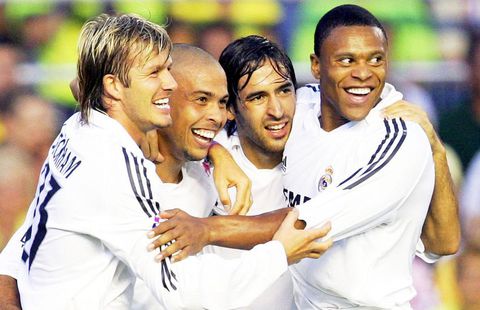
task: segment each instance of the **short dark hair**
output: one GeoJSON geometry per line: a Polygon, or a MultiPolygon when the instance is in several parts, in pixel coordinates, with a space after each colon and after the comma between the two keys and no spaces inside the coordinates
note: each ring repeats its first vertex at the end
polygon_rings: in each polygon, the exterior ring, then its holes
{"type": "Polygon", "coordinates": [[[388,42],[387,34],[383,26],[375,16],[367,10],[357,5],[342,5],[336,7],[329,11],[318,21],[315,32],[314,39],[314,53],[318,56],[320,56],[320,50],[322,45],[325,40],[335,28],[346,26],[363,26],[378,27],[382,32],[385,38],[386,42],[388,42]]]}
{"type": "MultiPolygon", "coordinates": [[[[285,51],[276,44],[264,37],[256,35],[251,35],[236,40],[229,44],[223,51],[219,59],[221,65],[225,71],[227,79],[229,96],[227,107],[232,107],[236,110],[237,108],[236,103],[238,98],[238,94],[248,83],[253,73],[269,61],[276,72],[285,79],[291,81],[296,89],[297,84],[296,77],[292,63],[285,51]],[[239,81],[244,76],[248,77],[243,85],[239,85],[239,81]]],[[[225,127],[229,136],[236,131],[236,125],[235,121],[228,121],[225,127]]]]}

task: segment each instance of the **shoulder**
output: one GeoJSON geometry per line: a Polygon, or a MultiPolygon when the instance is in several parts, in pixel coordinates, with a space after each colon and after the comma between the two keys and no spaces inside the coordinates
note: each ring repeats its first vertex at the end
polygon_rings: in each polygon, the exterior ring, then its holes
{"type": "Polygon", "coordinates": [[[422,128],[416,123],[404,120],[400,118],[395,118],[393,119],[382,119],[377,122],[370,128],[375,132],[371,132],[367,137],[373,136],[376,138],[371,140],[379,150],[382,149],[393,154],[405,154],[402,157],[414,159],[418,159],[428,157],[432,158],[430,145],[426,135],[422,128]]]}
{"type": "Polygon", "coordinates": [[[320,101],[320,85],[318,84],[306,84],[305,86],[298,89],[297,89],[296,93],[297,101],[297,105],[319,105],[320,101]]]}

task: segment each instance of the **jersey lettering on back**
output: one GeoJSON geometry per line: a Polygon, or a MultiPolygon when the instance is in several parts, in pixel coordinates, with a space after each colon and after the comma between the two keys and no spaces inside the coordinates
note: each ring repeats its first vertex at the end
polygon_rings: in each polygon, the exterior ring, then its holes
{"type": "Polygon", "coordinates": [[[48,215],[46,208],[50,200],[61,187],[55,179],[50,170],[50,167],[47,162],[42,170],[40,183],[35,199],[35,208],[32,221],[32,225],[30,226],[21,240],[23,244],[22,260],[26,263],[28,262],[29,271],[34,260],[38,250],[47,233],[46,226],[48,215]]]}

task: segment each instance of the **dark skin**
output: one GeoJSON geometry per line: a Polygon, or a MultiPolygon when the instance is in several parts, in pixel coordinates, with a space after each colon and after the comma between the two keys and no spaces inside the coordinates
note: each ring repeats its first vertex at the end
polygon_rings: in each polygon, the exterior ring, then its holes
{"type": "Polygon", "coordinates": [[[0,310],[20,310],[21,308],[20,298],[17,286],[17,280],[7,275],[0,275],[0,292],[2,292],[0,300],[0,310]]]}

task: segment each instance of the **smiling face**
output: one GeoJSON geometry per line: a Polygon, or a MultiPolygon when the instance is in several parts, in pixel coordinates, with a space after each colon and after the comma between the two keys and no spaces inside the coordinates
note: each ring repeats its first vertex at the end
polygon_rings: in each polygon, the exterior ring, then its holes
{"type": "Polygon", "coordinates": [[[311,67],[313,75],[320,81],[321,88],[322,114],[322,126],[326,130],[332,130],[350,121],[362,120],[378,102],[385,83],[387,67],[387,46],[386,39],[379,28],[368,26],[342,26],[332,30],[320,48],[320,56],[311,55],[311,67]]]}
{"type": "Polygon", "coordinates": [[[228,98],[227,83],[224,71],[219,64],[212,61],[207,63],[195,63],[195,65],[184,66],[175,64],[172,72],[175,78],[178,82],[178,88],[173,93],[171,99],[171,114],[173,122],[172,127],[160,131],[163,139],[167,139],[172,142],[172,152],[177,159],[184,160],[199,160],[205,158],[215,135],[222,129],[226,121],[226,105],[228,98]]]}
{"type": "Polygon", "coordinates": [[[229,114],[229,118],[236,120],[238,134],[241,142],[243,151],[253,164],[260,168],[267,168],[262,166],[262,159],[267,160],[273,163],[270,167],[277,165],[281,159],[282,154],[291,129],[293,116],[295,109],[295,102],[296,98],[293,84],[291,80],[287,80],[276,72],[270,61],[266,61],[265,64],[255,71],[246,85],[243,89],[241,88],[247,80],[247,76],[243,76],[239,81],[239,93],[236,108],[231,107],[229,114]]]}
{"type": "Polygon", "coordinates": [[[114,93],[118,95],[118,104],[115,105],[112,117],[121,123],[133,137],[137,137],[141,134],[152,129],[170,126],[172,121],[170,115],[169,99],[173,90],[177,88],[177,84],[170,72],[170,68],[172,61],[168,51],[166,50],[155,54],[146,61],[142,61],[142,54],[137,56],[129,72],[130,83],[127,87],[117,80],[115,84],[118,91],[114,93]]]}

